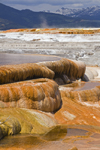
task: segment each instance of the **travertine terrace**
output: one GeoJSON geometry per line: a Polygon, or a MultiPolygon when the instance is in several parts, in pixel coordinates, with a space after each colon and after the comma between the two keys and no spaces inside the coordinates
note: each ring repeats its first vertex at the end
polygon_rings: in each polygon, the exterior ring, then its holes
{"type": "Polygon", "coordinates": [[[85,72],[85,67],[86,67],[84,63],[83,62],[79,62],[66,59],[62,59],[58,61],[47,62],[35,63],[31,63],[15,65],[8,65],[0,66],[0,84],[10,83],[13,82],[26,80],[28,79],[41,78],[41,77],[53,79],[54,78],[55,78],[57,74],[57,76],[64,75],[68,76],[71,80],[83,77],[85,72]]]}
{"type": "Polygon", "coordinates": [[[75,60],[82,61],[86,63],[86,65],[96,65],[100,66],[100,62],[98,58],[99,58],[100,54],[100,29],[98,28],[82,28],[76,29],[56,28],[52,28],[44,29],[40,28],[42,29],[13,29],[6,31],[1,31],[0,34],[0,52],[3,53],[14,53],[21,54],[25,53],[36,54],[40,54],[53,55],[66,58],[69,59],[75,60]]]}
{"type": "MultiPolygon", "coordinates": [[[[57,61],[52,61],[35,63],[31,63],[14,65],[6,65],[0,66],[0,105],[1,109],[5,108],[6,109],[18,108],[31,109],[38,110],[46,112],[55,112],[59,110],[62,106],[63,105],[61,96],[60,92],[58,88],[58,85],[62,79],[63,84],[64,84],[80,79],[84,77],[85,69],[86,67],[84,63],[71,60],[65,58],[57,61]],[[58,84],[55,82],[58,78],[58,84]],[[34,79],[34,78],[38,78],[39,79],[34,79]],[[51,78],[49,79],[46,78],[51,78]],[[27,81],[24,80],[29,80],[27,81]]],[[[9,133],[7,131],[5,134],[0,137],[2,137],[7,134],[9,133]]],[[[18,131],[19,132],[23,130],[23,126],[21,130],[20,128],[18,131]]],[[[12,134],[18,133],[12,131],[12,134]]],[[[1,124],[1,129],[3,129],[2,126],[1,124]]],[[[25,128],[24,132],[26,132],[25,128]]]]}
{"type": "Polygon", "coordinates": [[[59,80],[64,80],[66,84],[68,80],[72,81],[81,78],[83,78],[85,71],[85,64],[81,62],[79,64],[76,60],[75,62],[71,60],[66,59],[62,59],[58,61],[48,62],[44,62],[36,64],[35,63],[31,64],[10,65],[1,66],[0,69],[0,83],[5,85],[0,85],[0,106],[1,108],[12,107],[10,108],[15,107],[33,109],[37,109],[48,112],[53,112],[57,110],[61,107],[61,100],[60,93],[58,89],[58,86],[54,81],[46,79],[40,79],[25,81],[22,80],[25,80],[35,78],[46,77],[52,79],[54,78],[56,81],[56,76],[62,79],[59,80]],[[15,82],[17,83],[7,84],[5,83],[10,83],[12,82],[15,82]],[[16,82],[17,81],[22,81],[24,82],[16,82]]]}
{"type": "MultiPolygon", "coordinates": [[[[16,64],[2,65],[0,67],[0,140],[7,135],[11,135],[21,133],[29,133],[37,135],[42,135],[41,140],[46,141],[47,146],[51,144],[55,148],[54,143],[47,143],[47,141],[55,141],[59,139],[63,140],[57,143],[58,149],[61,148],[59,144],[65,143],[69,144],[68,150],[74,149],[77,150],[77,146],[81,150],[82,146],[79,145],[78,140],[83,140],[83,147],[86,148],[84,143],[87,142],[88,138],[94,140],[93,135],[95,133],[100,133],[100,116],[99,118],[100,110],[100,67],[96,65],[85,65],[89,62],[84,62],[71,59],[62,58],[59,53],[59,58],[53,60],[43,61],[42,62],[38,61],[35,63],[29,62],[20,64],[14,63],[16,64]],[[67,129],[74,129],[79,132],[83,131],[87,133],[84,135],[74,136],[74,131],[72,137],[67,137],[67,129]],[[72,143],[75,143],[75,139],[77,141],[75,145],[72,143]]],[[[100,33],[100,29],[60,29],[55,28],[51,29],[14,29],[1,32],[4,33],[16,33],[18,32],[28,34],[52,34],[56,34],[65,35],[63,34],[79,35],[92,36],[100,33]]],[[[23,41],[23,45],[28,43],[29,45],[35,43],[35,46],[40,46],[40,44],[37,44],[38,40],[36,42],[34,39],[30,42],[23,41]]],[[[56,43],[56,47],[60,45],[58,41],[58,43],[56,43]]],[[[77,46],[75,42],[72,47],[77,46]]],[[[18,40],[12,39],[13,42],[17,41],[18,40]]],[[[44,46],[44,43],[41,42],[41,45],[44,46]]],[[[89,43],[89,47],[91,48],[91,43],[89,43]]],[[[91,53],[87,54],[92,57],[91,53]]],[[[66,47],[66,43],[62,44],[66,47]]],[[[66,147],[62,145],[62,149],[66,147]]],[[[15,42],[14,46],[17,47],[15,42]]],[[[88,144],[85,145],[89,148],[88,144]]],[[[47,149],[45,146],[44,150],[47,149]]],[[[26,59],[28,55],[24,58],[26,59]]],[[[19,43],[21,43],[19,39],[19,43]]],[[[84,47],[86,46],[84,43],[84,47]]],[[[12,42],[12,48],[13,44],[12,42]]]]}
{"type": "Polygon", "coordinates": [[[70,29],[66,28],[60,28],[62,29],[58,28],[46,28],[48,29],[44,28],[46,29],[40,29],[42,28],[37,29],[33,28],[34,29],[12,29],[5,31],[3,31],[3,33],[16,32],[27,32],[38,33],[45,34],[43,33],[49,34],[47,33],[52,34],[59,34],[57,33],[64,34],[91,34],[100,33],[100,29],[95,29],[97,28],[91,29],[92,28],[88,29],[84,29],[86,28],[82,29],[83,28],[77,29],[72,28],[74,29],[72,29],[68,28],[70,29]]]}
{"type": "Polygon", "coordinates": [[[30,81],[14,83],[10,84],[1,85],[0,88],[0,107],[3,108],[22,108],[32,109],[36,109],[47,112],[53,112],[57,110],[61,107],[61,100],[60,93],[58,89],[58,85],[53,81],[48,79],[43,78],[45,79],[30,80],[30,81]]]}

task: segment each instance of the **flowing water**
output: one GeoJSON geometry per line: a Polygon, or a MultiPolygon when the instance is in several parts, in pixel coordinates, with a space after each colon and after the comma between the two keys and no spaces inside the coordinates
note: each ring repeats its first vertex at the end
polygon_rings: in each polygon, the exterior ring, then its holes
{"type": "Polygon", "coordinates": [[[55,60],[56,61],[62,59],[60,57],[43,55],[39,55],[25,54],[14,54],[0,53],[0,65],[16,64],[29,63],[35,63],[45,61],[54,61],[55,60]]]}
{"type": "Polygon", "coordinates": [[[80,84],[85,84],[81,87],[76,87],[78,88],[73,91],[81,91],[86,90],[90,90],[96,87],[96,86],[100,86],[100,82],[85,82],[87,83],[82,83],[80,84]]]}
{"type": "Polygon", "coordinates": [[[35,136],[31,134],[20,134],[12,136],[5,137],[5,138],[0,141],[0,150],[5,150],[9,149],[14,150],[17,148],[17,149],[28,150],[48,150],[55,150],[55,149],[59,150],[64,149],[62,150],[67,150],[75,146],[81,150],[85,149],[88,150],[90,147],[95,148],[98,150],[100,149],[100,143],[99,145],[100,139],[100,134],[96,133],[91,133],[86,130],[80,129],[74,129],[68,128],[67,130],[67,134],[66,132],[59,135],[59,133],[57,132],[52,133],[52,135],[51,137],[51,132],[47,135],[39,136],[35,136]],[[57,138],[58,139],[52,139],[52,137],[53,136],[57,138]],[[47,137],[48,136],[50,138],[45,139],[45,136],[47,137]],[[58,138],[56,137],[60,137],[58,138]],[[96,144],[98,145],[95,145],[96,144]]]}
{"type": "Polygon", "coordinates": [[[90,90],[96,87],[96,86],[100,86],[100,82],[74,82],[71,84],[63,85],[63,87],[72,87],[74,91],[81,91],[86,90],[90,90]]]}

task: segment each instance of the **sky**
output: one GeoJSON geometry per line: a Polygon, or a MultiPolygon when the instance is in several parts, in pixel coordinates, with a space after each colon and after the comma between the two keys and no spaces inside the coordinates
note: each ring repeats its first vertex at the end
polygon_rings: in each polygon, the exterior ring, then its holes
{"type": "Polygon", "coordinates": [[[99,5],[100,7],[100,0],[0,0],[0,3],[3,3],[4,4],[20,10],[25,9],[29,9],[33,11],[40,11],[47,10],[54,11],[63,7],[68,8],[84,8],[88,7],[95,6],[99,5]]]}

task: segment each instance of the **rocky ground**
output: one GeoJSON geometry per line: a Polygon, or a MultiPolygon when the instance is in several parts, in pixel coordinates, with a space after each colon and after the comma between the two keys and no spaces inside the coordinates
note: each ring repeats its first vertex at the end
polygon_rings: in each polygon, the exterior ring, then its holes
{"type": "Polygon", "coordinates": [[[13,53],[22,54],[26,53],[27,54],[40,54],[53,55],[61,57],[63,57],[71,59],[84,61],[87,65],[99,65],[100,67],[100,60],[99,62],[100,52],[100,42],[44,42],[24,41],[15,39],[0,39],[0,52],[3,53],[13,53]]]}
{"type": "Polygon", "coordinates": [[[98,65],[100,66],[99,58],[100,54],[100,29],[92,29],[94,28],[86,29],[59,29],[53,28],[55,29],[20,29],[4,31],[5,32],[0,32],[0,52],[11,53],[21,53],[40,54],[55,55],[57,56],[69,58],[69,59],[80,60],[84,61],[87,65],[98,65]]]}

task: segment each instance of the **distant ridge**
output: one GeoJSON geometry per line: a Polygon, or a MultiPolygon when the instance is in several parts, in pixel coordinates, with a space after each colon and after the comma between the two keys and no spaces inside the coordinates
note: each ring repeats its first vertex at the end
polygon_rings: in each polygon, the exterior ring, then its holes
{"type": "Polygon", "coordinates": [[[0,3],[0,30],[14,29],[21,28],[50,28],[55,27],[59,28],[80,27],[100,27],[100,20],[94,20],[92,21],[85,18],[86,19],[84,19],[79,16],[75,16],[75,17],[70,15],[68,16],[61,14],[46,12],[35,12],[27,9],[23,10],[18,10],[0,3]]]}
{"type": "Polygon", "coordinates": [[[95,20],[100,20],[100,6],[92,6],[94,7],[90,7],[78,9],[71,9],[62,7],[61,9],[56,10],[56,13],[68,16],[73,17],[78,17],[82,19],[95,20]]]}

